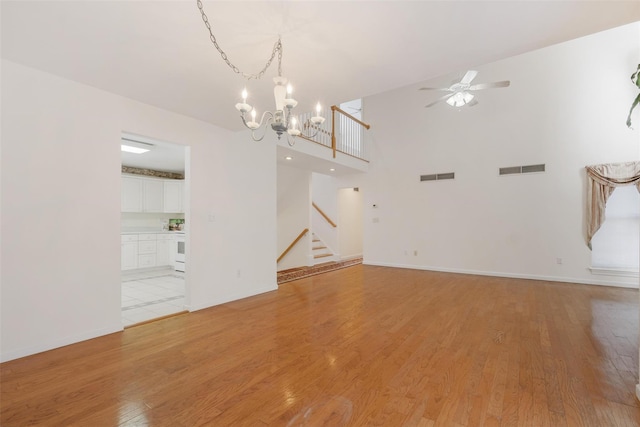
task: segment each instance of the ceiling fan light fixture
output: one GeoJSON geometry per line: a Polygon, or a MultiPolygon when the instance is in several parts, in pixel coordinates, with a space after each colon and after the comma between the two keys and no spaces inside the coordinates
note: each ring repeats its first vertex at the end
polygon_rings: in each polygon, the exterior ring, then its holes
{"type": "Polygon", "coordinates": [[[429,87],[423,87],[418,90],[434,90],[447,92],[445,95],[426,105],[425,109],[444,101],[452,107],[461,107],[466,105],[473,106],[478,104],[472,91],[482,90],[486,89],[506,87],[510,86],[510,81],[507,80],[503,81],[476,84],[472,85],[471,83],[478,73],[477,71],[469,70],[459,82],[455,82],[451,86],[439,88],[429,87]]]}
{"type": "Polygon", "coordinates": [[[454,107],[461,107],[465,105],[474,99],[474,95],[468,92],[464,91],[462,92],[458,92],[453,95],[446,100],[447,104],[454,107]]]}

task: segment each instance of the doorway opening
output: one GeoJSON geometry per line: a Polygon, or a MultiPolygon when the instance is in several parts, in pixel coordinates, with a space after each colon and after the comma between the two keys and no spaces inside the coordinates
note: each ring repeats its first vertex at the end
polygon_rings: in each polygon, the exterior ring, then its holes
{"type": "Polygon", "coordinates": [[[123,133],[121,139],[121,285],[121,300],[122,322],[125,327],[185,312],[185,300],[187,294],[185,242],[188,238],[187,216],[189,183],[186,172],[188,149],[183,145],[165,142],[138,135],[123,133]]]}

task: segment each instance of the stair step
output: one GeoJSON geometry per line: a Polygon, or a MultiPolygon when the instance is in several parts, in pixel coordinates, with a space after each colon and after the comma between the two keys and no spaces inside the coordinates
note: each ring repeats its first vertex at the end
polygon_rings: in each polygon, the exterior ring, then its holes
{"type": "Polygon", "coordinates": [[[316,259],[326,257],[333,256],[333,255],[329,253],[327,254],[322,254],[314,255],[314,259],[316,259]]]}
{"type": "Polygon", "coordinates": [[[325,246],[319,246],[311,248],[314,250],[327,249],[327,247],[325,246]]]}

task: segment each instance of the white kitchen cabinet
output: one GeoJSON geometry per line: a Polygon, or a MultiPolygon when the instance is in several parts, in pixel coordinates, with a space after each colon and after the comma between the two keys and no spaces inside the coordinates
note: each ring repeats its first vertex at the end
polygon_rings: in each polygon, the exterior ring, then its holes
{"type": "Polygon", "coordinates": [[[164,192],[164,184],[163,180],[155,179],[143,179],[143,212],[163,212],[164,208],[163,204],[164,192]]]}
{"type": "Polygon", "coordinates": [[[121,212],[176,213],[184,213],[184,180],[166,180],[154,178],[149,178],[135,177],[122,175],[121,200],[121,212]]]}
{"type": "Polygon", "coordinates": [[[156,265],[159,266],[173,266],[173,261],[171,256],[174,243],[174,236],[169,234],[156,234],[157,239],[156,254],[156,265]]]}
{"type": "Polygon", "coordinates": [[[157,265],[156,260],[157,243],[155,239],[155,234],[148,234],[144,235],[139,235],[138,246],[138,268],[154,267],[157,265]]]}
{"type": "Polygon", "coordinates": [[[124,176],[122,176],[121,193],[121,212],[143,212],[143,180],[139,178],[124,176]]]}
{"type": "Polygon", "coordinates": [[[164,180],[164,190],[163,211],[167,213],[183,213],[184,211],[183,203],[184,181],[182,180],[164,180]]]}
{"type": "Polygon", "coordinates": [[[156,257],[155,253],[153,254],[139,254],[138,257],[138,268],[142,268],[155,267],[156,265],[156,257]]]}
{"type": "Polygon", "coordinates": [[[175,237],[173,234],[164,233],[160,234],[152,233],[145,233],[143,234],[121,234],[121,270],[127,270],[154,267],[175,266],[175,252],[176,248],[175,237]]]}
{"type": "Polygon", "coordinates": [[[138,246],[137,235],[121,235],[121,270],[129,270],[138,268],[138,246]]]}

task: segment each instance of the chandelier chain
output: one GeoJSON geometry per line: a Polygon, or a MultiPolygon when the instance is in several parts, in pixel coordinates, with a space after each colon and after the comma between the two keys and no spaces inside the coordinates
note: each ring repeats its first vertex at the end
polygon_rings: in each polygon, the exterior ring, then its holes
{"type": "Polygon", "coordinates": [[[229,60],[227,55],[219,45],[213,33],[208,17],[204,12],[202,0],[197,0],[197,4],[201,14],[204,23],[208,31],[209,31],[210,39],[214,46],[220,54],[225,63],[234,71],[234,73],[242,75],[246,80],[256,79],[260,79],[265,73],[272,63],[275,58],[276,52],[278,53],[278,76],[282,76],[281,59],[282,61],[282,45],[280,37],[274,45],[271,56],[261,71],[256,74],[243,73],[240,69],[229,60]]]}

